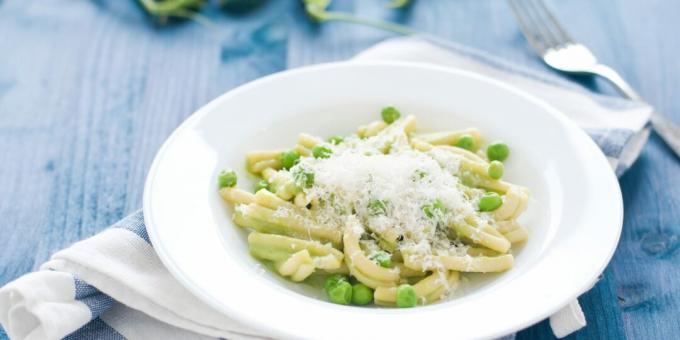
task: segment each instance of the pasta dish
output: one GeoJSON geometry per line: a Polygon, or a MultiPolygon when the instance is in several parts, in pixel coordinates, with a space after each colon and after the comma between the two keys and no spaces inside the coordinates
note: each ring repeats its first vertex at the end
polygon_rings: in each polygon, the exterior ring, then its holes
{"type": "Polygon", "coordinates": [[[236,188],[237,176],[233,170],[223,170],[218,176],[219,191],[224,200],[234,206],[234,223],[250,231],[247,239],[252,256],[270,265],[278,274],[298,283],[307,280],[312,276],[323,276],[329,301],[340,304],[409,307],[435,302],[452,294],[460,284],[460,273],[474,272],[485,273],[506,271],[513,266],[512,245],[528,239],[528,230],[516,221],[526,207],[529,195],[527,188],[503,180],[504,162],[511,152],[504,142],[485,144],[479,131],[473,128],[457,131],[417,133],[415,116],[403,116],[395,107],[385,107],[381,113],[382,119],[359,127],[355,134],[325,139],[302,133],[290,150],[254,151],[246,155],[247,170],[260,179],[253,192],[236,188]]]}

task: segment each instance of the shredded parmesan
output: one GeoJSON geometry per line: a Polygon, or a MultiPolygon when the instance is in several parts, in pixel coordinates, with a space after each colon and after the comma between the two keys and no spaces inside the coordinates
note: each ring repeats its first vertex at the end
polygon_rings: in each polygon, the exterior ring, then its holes
{"type": "MultiPolygon", "coordinates": [[[[417,151],[411,147],[404,132],[390,127],[375,136],[363,139],[355,136],[348,137],[339,145],[326,145],[333,151],[329,158],[305,157],[289,171],[294,172],[302,169],[314,173],[314,185],[303,190],[308,199],[321,202],[314,212],[316,222],[327,227],[341,229],[350,226],[361,229],[359,233],[367,232],[377,239],[386,233],[399,234],[398,248],[407,248],[414,254],[450,254],[452,249],[465,247],[459,242],[451,241],[440,226],[475,214],[475,197],[467,197],[464,190],[471,190],[462,185],[457,175],[461,156],[435,148],[427,152],[417,151]],[[423,209],[437,201],[444,209],[432,209],[429,215],[423,209]]],[[[362,247],[371,248],[368,242],[362,242],[362,247]]],[[[280,210],[276,213],[285,214],[285,210],[280,210]]]]}

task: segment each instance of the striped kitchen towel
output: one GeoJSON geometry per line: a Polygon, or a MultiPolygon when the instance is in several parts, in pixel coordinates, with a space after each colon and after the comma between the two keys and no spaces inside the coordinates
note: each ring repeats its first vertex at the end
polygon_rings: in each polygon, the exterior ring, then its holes
{"type": "MultiPolygon", "coordinates": [[[[267,336],[237,323],[216,311],[195,297],[176,281],[163,266],[154,251],[145,229],[142,212],[138,211],[95,236],[77,243],[57,253],[36,272],[27,274],[0,288],[0,322],[11,339],[55,339],[65,337],[72,339],[91,338],[112,339],[135,338],[152,339],[220,338],[237,339],[262,338],[267,336]]],[[[592,93],[553,74],[538,72],[513,65],[484,53],[429,37],[394,38],[383,42],[359,54],[354,60],[397,60],[430,63],[464,69],[483,74],[515,85],[553,105],[586,130],[598,144],[618,175],[622,174],[637,158],[649,134],[648,122],[652,109],[648,105],[592,93]]],[[[585,320],[578,302],[574,301],[550,318],[550,324],[556,336],[563,337],[585,325],[585,320]]]]}

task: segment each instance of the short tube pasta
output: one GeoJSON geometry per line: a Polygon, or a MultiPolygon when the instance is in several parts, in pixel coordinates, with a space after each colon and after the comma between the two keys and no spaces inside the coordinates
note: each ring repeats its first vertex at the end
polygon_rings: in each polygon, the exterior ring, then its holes
{"type": "Polygon", "coordinates": [[[419,139],[430,144],[437,145],[456,145],[461,138],[463,136],[467,135],[472,137],[478,145],[481,144],[481,134],[479,130],[475,128],[468,128],[468,129],[457,131],[450,131],[430,133],[424,134],[420,134],[416,136],[419,139]]]}
{"type": "Polygon", "coordinates": [[[405,256],[404,265],[412,270],[421,271],[426,271],[441,268],[462,272],[478,272],[482,273],[495,272],[500,272],[505,271],[511,268],[514,262],[514,257],[510,254],[503,254],[496,256],[475,256],[465,255],[461,256],[441,255],[437,256],[433,255],[428,255],[422,258],[405,256]]]}
{"type": "Polygon", "coordinates": [[[399,282],[400,276],[398,270],[384,268],[369,259],[359,245],[359,234],[349,228],[345,231],[343,239],[344,252],[349,269],[352,274],[358,277],[362,277],[366,278],[364,284],[372,288],[376,288],[380,286],[386,286],[384,287],[394,286],[399,282]]]}
{"type": "MultiPolygon", "coordinates": [[[[447,272],[435,271],[428,276],[417,283],[413,286],[416,292],[417,297],[424,303],[433,302],[439,300],[447,289],[455,289],[459,279],[459,273],[454,271],[447,272]]],[[[374,299],[375,297],[376,304],[382,305],[391,306],[396,302],[397,296],[397,291],[396,287],[380,287],[375,290],[374,299]]]]}

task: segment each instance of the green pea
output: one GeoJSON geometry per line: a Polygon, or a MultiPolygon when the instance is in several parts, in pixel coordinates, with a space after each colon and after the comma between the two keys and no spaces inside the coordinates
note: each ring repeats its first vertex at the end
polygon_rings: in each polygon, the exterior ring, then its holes
{"type": "Polygon", "coordinates": [[[475,139],[471,136],[467,134],[461,135],[455,145],[456,146],[471,151],[475,149],[475,143],[476,145],[475,139]]]}
{"type": "Polygon", "coordinates": [[[299,153],[293,150],[289,151],[287,151],[282,153],[280,157],[281,162],[284,169],[289,170],[300,161],[300,157],[299,153]]]}
{"type": "Polygon", "coordinates": [[[255,192],[257,192],[260,190],[264,189],[270,191],[271,191],[270,184],[267,180],[261,180],[256,184],[255,188],[255,192]]]}
{"type": "Polygon", "coordinates": [[[369,214],[374,216],[379,215],[386,215],[387,211],[387,204],[388,202],[384,200],[374,199],[370,199],[368,205],[369,214]]]}
{"type": "Polygon", "coordinates": [[[401,115],[399,111],[395,108],[391,106],[382,109],[381,115],[383,120],[384,121],[389,124],[390,124],[399,119],[401,115]]]}
{"type": "Polygon", "coordinates": [[[312,149],[312,153],[314,157],[315,158],[328,158],[332,155],[332,150],[329,148],[325,146],[319,145],[320,146],[316,146],[312,149]]]}
{"type": "Polygon", "coordinates": [[[356,305],[366,305],[370,303],[373,299],[373,290],[367,286],[361,283],[357,283],[352,286],[352,303],[356,305]]]}
{"type": "Polygon", "coordinates": [[[328,141],[334,145],[338,145],[342,143],[344,139],[342,136],[336,135],[328,138],[328,141]]]}
{"type": "Polygon", "coordinates": [[[332,287],[333,287],[339,283],[340,282],[349,282],[347,276],[340,274],[336,274],[329,276],[326,280],[324,287],[327,293],[332,287]]]}
{"type": "Polygon", "coordinates": [[[398,287],[396,293],[396,303],[398,307],[403,308],[414,307],[417,302],[417,296],[415,290],[411,285],[407,284],[403,284],[398,287]]]}
{"type": "Polygon", "coordinates": [[[352,286],[349,282],[345,281],[339,281],[327,290],[327,294],[331,302],[338,304],[342,304],[345,305],[349,304],[352,300],[352,286]]]}
{"type": "Polygon", "coordinates": [[[438,199],[437,199],[431,204],[423,205],[422,210],[426,217],[431,218],[435,217],[436,215],[440,214],[444,211],[444,207],[442,202],[438,199]]]}
{"type": "Polygon", "coordinates": [[[509,155],[510,151],[508,145],[502,142],[496,142],[489,145],[486,150],[488,159],[494,161],[492,160],[504,161],[509,155]]]}
{"type": "Polygon", "coordinates": [[[496,179],[496,180],[500,179],[503,175],[504,171],[504,167],[503,163],[497,160],[492,160],[487,170],[488,174],[492,179],[496,179]]]}
{"type": "Polygon", "coordinates": [[[237,176],[236,174],[233,170],[229,169],[225,169],[227,170],[222,170],[218,175],[218,184],[219,188],[234,187],[237,183],[237,176]]]}
{"type": "Polygon", "coordinates": [[[388,253],[384,251],[380,250],[371,255],[370,259],[376,262],[382,267],[389,268],[392,264],[391,259],[391,255],[388,253]]]}
{"type": "Polygon", "coordinates": [[[493,211],[500,207],[503,203],[502,198],[497,193],[493,192],[486,192],[481,196],[479,203],[479,210],[488,212],[489,211],[493,211]]]}

